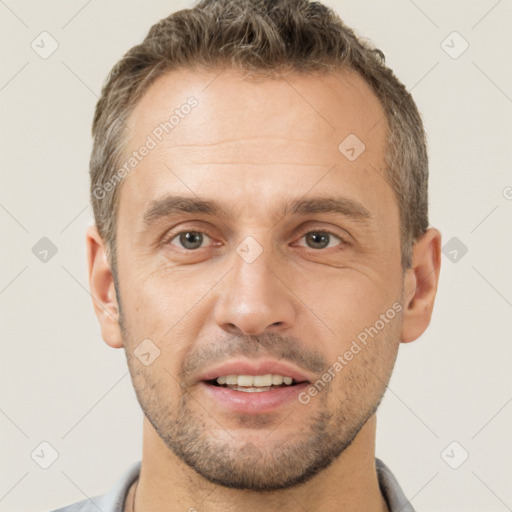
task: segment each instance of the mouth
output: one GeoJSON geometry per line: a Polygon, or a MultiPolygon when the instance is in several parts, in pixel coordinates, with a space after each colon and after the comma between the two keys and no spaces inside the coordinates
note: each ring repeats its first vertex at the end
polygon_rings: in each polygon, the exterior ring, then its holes
{"type": "Polygon", "coordinates": [[[299,381],[289,376],[285,376],[277,374],[251,375],[241,375],[232,374],[202,381],[209,385],[246,393],[252,393],[271,392],[283,388],[290,388],[309,381],[303,380],[299,381]]]}
{"type": "Polygon", "coordinates": [[[214,406],[219,413],[254,415],[276,413],[284,414],[290,407],[294,407],[299,401],[300,393],[304,392],[309,385],[309,380],[295,379],[288,375],[266,373],[257,375],[241,374],[229,374],[210,379],[204,379],[199,382],[199,388],[206,398],[213,401],[214,406]]]}
{"type": "Polygon", "coordinates": [[[231,414],[235,413],[246,414],[283,413],[298,402],[298,397],[310,384],[315,378],[314,374],[307,372],[284,360],[268,359],[253,359],[240,358],[226,361],[222,364],[207,370],[197,380],[199,391],[208,401],[212,401],[217,411],[231,414]]]}

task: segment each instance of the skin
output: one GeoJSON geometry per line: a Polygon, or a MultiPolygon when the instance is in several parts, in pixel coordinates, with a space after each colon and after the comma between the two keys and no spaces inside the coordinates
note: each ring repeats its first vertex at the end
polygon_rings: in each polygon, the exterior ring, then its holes
{"type": "Polygon", "coordinates": [[[375,466],[375,411],[388,383],[400,343],[414,341],[429,325],[439,277],[441,235],[432,227],[414,244],[412,267],[403,273],[400,263],[399,212],[393,189],[383,180],[386,125],[384,112],[376,96],[358,75],[348,70],[327,76],[291,74],[281,79],[247,80],[234,70],[215,71],[181,70],[168,73],[153,83],[130,115],[127,154],[141,146],[154,128],[193,95],[199,103],[139,164],[125,179],[120,190],[117,233],[118,297],[115,289],[105,244],[94,226],[87,231],[90,286],[104,341],[113,348],[124,347],[137,396],[144,412],[142,468],[135,499],[135,510],[153,511],[201,510],[360,511],[388,510],[379,490],[375,466]],[[197,378],[214,363],[238,357],[285,359],[316,381],[343,354],[362,331],[374,324],[395,303],[402,309],[307,405],[295,401],[267,414],[236,414],[219,406],[197,384],[197,378]],[[144,214],[153,202],[170,194],[216,201],[237,213],[227,218],[201,213],[179,213],[144,223],[144,214]],[[340,195],[362,205],[371,215],[364,221],[331,212],[279,215],[284,200],[340,195]],[[337,145],[351,132],[364,142],[366,149],[353,163],[340,153],[337,145]],[[132,352],[147,337],[160,349],[160,356],[149,366],[142,365],[132,352]],[[248,235],[255,239],[263,252],[249,264],[235,250],[248,235]],[[189,231],[207,233],[192,250],[178,234],[189,231]]]}

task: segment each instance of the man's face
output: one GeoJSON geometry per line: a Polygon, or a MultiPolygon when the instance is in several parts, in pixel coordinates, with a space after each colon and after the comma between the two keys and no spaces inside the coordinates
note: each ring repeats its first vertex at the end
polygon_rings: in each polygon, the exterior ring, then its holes
{"type": "Polygon", "coordinates": [[[403,287],[398,206],[392,189],[385,180],[384,154],[387,125],[381,105],[364,81],[351,71],[328,77],[290,75],[285,79],[250,81],[227,69],[221,73],[171,72],[156,80],[131,114],[127,156],[144,145],[153,146],[122,183],[118,215],[117,247],[119,291],[122,308],[123,341],[137,397],[152,426],[171,451],[208,480],[230,487],[263,490],[285,488],[307,480],[331,463],[346,448],[375,411],[390,376],[399,344],[403,287]],[[301,384],[275,386],[263,391],[247,388],[249,381],[236,381],[241,390],[217,385],[214,378],[230,375],[289,375],[301,384]],[[203,207],[181,212],[186,203],[172,200],[177,196],[217,204],[219,211],[203,207]],[[157,129],[192,96],[198,104],[181,110],[168,134],[157,129]],[[151,354],[137,359],[133,352],[145,340],[142,352],[151,354]],[[147,367],[142,361],[152,359],[159,349],[160,355],[147,367]]]}

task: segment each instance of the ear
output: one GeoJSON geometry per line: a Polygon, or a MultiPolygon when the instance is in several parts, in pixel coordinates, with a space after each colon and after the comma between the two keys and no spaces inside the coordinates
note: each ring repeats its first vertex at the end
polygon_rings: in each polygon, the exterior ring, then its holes
{"type": "Polygon", "coordinates": [[[429,325],[438,284],[441,260],[441,234],[436,228],[429,228],[414,244],[412,252],[412,267],[406,271],[404,282],[404,310],[401,337],[401,341],[405,343],[413,341],[423,333],[429,325]]]}
{"type": "Polygon", "coordinates": [[[96,226],[90,226],[86,232],[86,241],[88,264],[89,282],[95,313],[99,321],[103,339],[110,346],[114,348],[120,348],[123,346],[120,326],[119,325],[119,312],[118,305],[113,278],[108,260],[106,246],[98,232],[96,226]]]}

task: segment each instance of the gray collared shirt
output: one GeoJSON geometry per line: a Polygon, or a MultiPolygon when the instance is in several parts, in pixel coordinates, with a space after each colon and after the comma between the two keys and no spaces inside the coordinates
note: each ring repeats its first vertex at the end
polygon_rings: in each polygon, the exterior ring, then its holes
{"type": "MultiPolygon", "coordinates": [[[[106,494],[83,500],[73,504],[57,509],[51,512],[99,512],[123,512],[126,496],[133,482],[138,478],[140,472],[141,460],[132,465],[106,494]]],[[[376,467],[380,488],[383,495],[387,502],[390,512],[414,512],[414,509],[405,496],[396,479],[387,466],[380,460],[376,458],[376,467]]]]}

